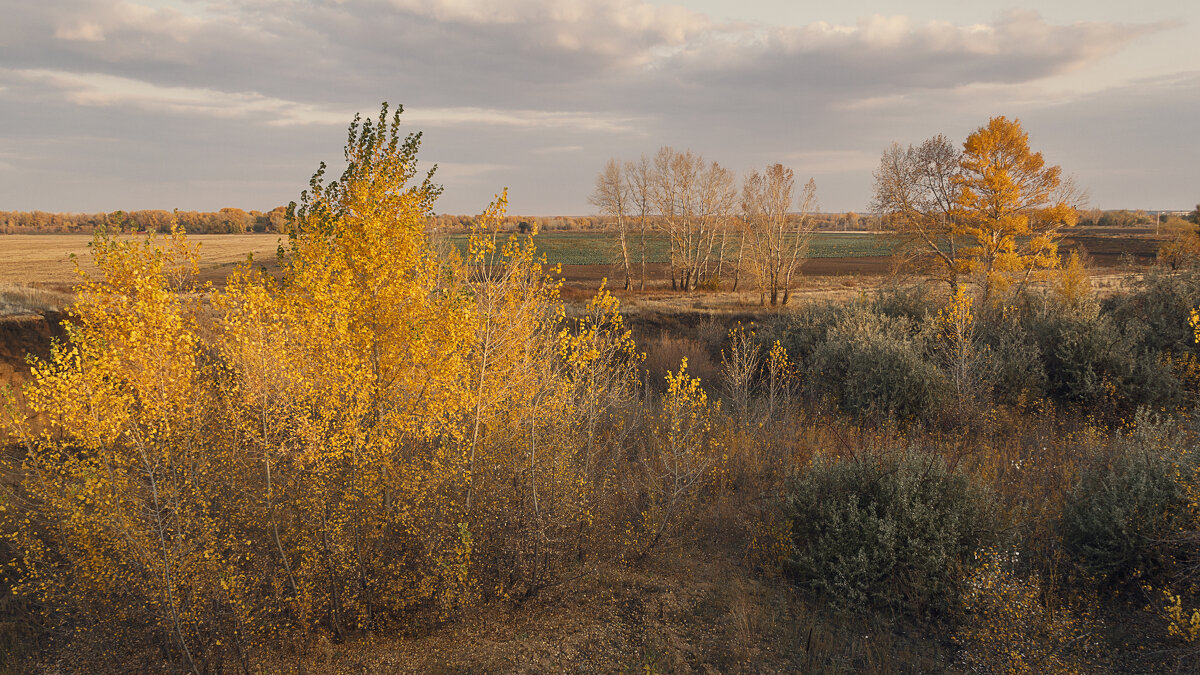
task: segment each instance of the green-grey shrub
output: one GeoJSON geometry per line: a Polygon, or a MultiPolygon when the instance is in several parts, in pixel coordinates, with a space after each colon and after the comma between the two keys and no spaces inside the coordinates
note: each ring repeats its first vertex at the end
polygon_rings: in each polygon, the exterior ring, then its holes
{"type": "Polygon", "coordinates": [[[980,340],[989,349],[987,380],[991,385],[991,393],[997,400],[1007,403],[1038,398],[1045,395],[1047,377],[1039,348],[1019,314],[1015,312],[1007,313],[998,312],[984,316],[976,327],[980,340]]]}
{"type": "Polygon", "coordinates": [[[1111,454],[1094,457],[1084,465],[1065,502],[1060,523],[1060,533],[1065,550],[1085,570],[1115,583],[1153,576],[1186,551],[1181,547],[1182,535],[1191,518],[1188,495],[1180,476],[1191,473],[1188,469],[1176,472],[1187,455],[1173,453],[1148,442],[1143,432],[1142,438],[1135,437],[1111,454]]]}
{"type": "Polygon", "coordinates": [[[957,573],[990,538],[994,523],[990,496],[961,474],[948,469],[939,457],[913,452],[888,456],[819,460],[790,483],[783,506],[792,526],[793,551],[787,566],[792,579],[843,608],[888,608],[926,616],[942,612],[957,599],[957,573]]]}
{"type": "Polygon", "coordinates": [[[1104,301],[1103,310],[1128,331],[1138,336],[1140,348],[1156,353],[1167,351],[1200,354],[1200,346],[1196,345],[1187,319],[1200,297],[1200,267],[1171,274],[1154,268],[1139,283],[1132,293],[1115,296],[1104,301]]]}
{"type": "Polygon", "coordinates": [[[778,340],[793,360],[803,363],[808,361],[814,351],[827,341],[829,331],[846,311],[846,305],[829,302],[813,302],[799,306],[794,312],[782,315],[777,319],[765,324],[759,332],[759,337],[764,349],[768,349],[774,341],[778,340]]]}
{"type": "Polygon", "coordinates": [[[889,283],[878,290],[869,304],[874,312],[889,317],[904,317],[919,323],[937,314],[940,304],[932,297],[930,287],[924,283],[905,285],[889,283]]]}
{"type": "Polygon", "coordinates": [[[1061,403],[1095,409],[1130,412],[1143,404],[1171,408],[1181,402],[1182,387],[1163,360],[1161,352],[1147,344],[1142,338],[1147,326],[1134,321],[1121,322],[1094,301],[1068,307],[1047,296],[1027,293],[1002,311],[992,310],[981,323],[981,335],[993,354],[995,394],[999,400],[1012,401],[1023,392],[1040,393],[1061,403]]]}
{"type": "Polygon", "coordinates": [[[948,384],[929,351],[932,335],[929,323],[919,324],[908,318],[883,316],[858,304],[846,311],[828,331],[825,342],[812,351],[807,381],[814,394],[833,398],[845,410],[856,413],[880,413],[903,419],[935,417],[948,392],[948,384]]]}

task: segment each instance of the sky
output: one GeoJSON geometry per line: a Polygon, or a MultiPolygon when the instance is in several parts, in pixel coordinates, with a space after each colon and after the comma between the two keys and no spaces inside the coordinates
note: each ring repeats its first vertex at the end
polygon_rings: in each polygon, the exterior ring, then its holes
{"type": "Polygon", "coordinates": [[[631,160],[665,145],[696,152],[741,174],[779,161],[816,182],[821,211],[867,211],[879,156],[891,143],[914,144],[939,133],[959,142],[994,115],[1020,119],[1034,149],[1075,177],[1095,208],[1192,209],[1200,197],[1200,1],[1144,0],[1138,3],[1049,0],[1024,5],[970,0],[844,0],[833,4],[776,0],[222,0],[0,0],[0,210],[97,211],[152,209],[214,210],[226,206],[263,210],[295,200],[322,160],[339,173],[347,127],[356,112],[376,116],[382,101],[404,105],[404,129],[422,133],[421,161],[445,187],[438,213],[479,214],[502,188],[509,188],[510,214],[583,215],[595,212],[586,199],[607,159],[631,160]]]}

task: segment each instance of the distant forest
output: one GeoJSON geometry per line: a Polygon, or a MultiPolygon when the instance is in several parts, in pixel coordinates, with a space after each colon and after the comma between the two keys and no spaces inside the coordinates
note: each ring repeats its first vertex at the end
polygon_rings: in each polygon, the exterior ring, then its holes
{"type": "MultiPolygon", "coordinates": [[[[39,211],[0,211],[0,234],[32,234],[91,233],[100,227],[119,230],[168,232],[175,221],[191,234],[283,233],[287,228],[287,206],[279,206],[268,211],[246,210],[238,208],[223,208],[216,212],[145,210],[90,213],[54,213],[39,211]]],[[[536,225],[539,231],[602,230],[610,226],[610,219],[598,216],[506,216],[503,223],[506,229],[523,231],[536,225]]],[[[1080,212],[1079,227],[1151,227],[1155,225],[1155,216],[1144,210],[1102,210],[1094,209],[1080,212]]],[[[828,213],[811,215],[817,230],[881,230],[879,216],[851,213],[828,213]]],[[[445,232],[465,231],[478,216],[439,214],[430,216],[430,228],[445,232]]]]}

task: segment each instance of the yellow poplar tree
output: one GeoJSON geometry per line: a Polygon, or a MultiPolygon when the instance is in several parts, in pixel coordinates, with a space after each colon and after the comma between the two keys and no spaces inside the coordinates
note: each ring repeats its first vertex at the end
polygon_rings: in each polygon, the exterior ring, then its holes
{"type": "MultiPolygon", "coordinates": [[[[197,673],[236,668],[248,672],[279,661],[281,649],[302,656],[318,634],[340,639],[447,615],[480,595],[526,595],[584,562],[594,546],[619,546],[617,537],[599,535],[599,507],[619,498],[615,478],[625,466],[620,444],[637,409],[640,356],[610,294],[601,293],[578,318],[568,319],[532,236],[501,237],[504,195],[477,222],[464,254],[435,255],[426,230],[440,188],[415,168],[420,135],[401,136],[386,103],[377,120],[354,119],[345,149],[346,169],[339,180],[325,183],[323,164],[291,215],[278,277],[245,264],[218,290],[190,285],[198,255],[181,230],[140,240],[99,235],[92,247],[101,276],[81,283],[67,341],[36,366],[25,396],[39,421],[18,430],[26,445],[19,489],[3,493],[0,511],[19,557],[20,590],[35,596],[70,628],[92,628],[113,651],[167,654],[178,668],[197,673]]],[[[679,396],[706,409],[702,391],[681,381],[679,396]]]]}
{"type": "Polygon", "coordinates": [[[204,483],[220,463],[203,445],[205,385],[195,295],[188,293],[188,277],[196,270],[197,252],[177,229],[163,242],[153,235],[142,241],[115,238],[99,231],[91,248],[101,276],[81,280],[67,326],[69,342],[55,345],[50,360],[35,362],[26,396],[32,411],[44,419],[41,431],[25,429],[24,496],[36,515],[24,517],[14,535],[25,573],[22,588],[53,607],[104,623],[145,622],[180,661],[197,670],[193,654],[197,629],[204,621],[209,601],[221,595],[207,565],[207,553],[220,545],[221,533],[204,483]]]}
{"type": "Polygon", "coordinates": [[[1060,167],[1046,165],[1041,153],[1030,151],[1028,139],[1019,122],[999,115],[966,138],[960,161],[962,171],[953,179],[959,190],[954,211],[956,227],[967,241],[962,253],[967,271],[978,276],[983,287],[982,300],[984,304],[1018,280],[1023,285],[1036,271],[1055,268],[1060,264],[1057,245],[1060,228],[1074,226],[1078,216],[1061,189],[1064,185],[1060,167]]]}

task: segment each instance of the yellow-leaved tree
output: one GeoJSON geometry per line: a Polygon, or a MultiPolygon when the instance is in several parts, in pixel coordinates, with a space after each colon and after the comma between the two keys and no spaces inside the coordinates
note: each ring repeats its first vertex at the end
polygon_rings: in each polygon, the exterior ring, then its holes
{"type": "Polygon", "coordinates": [[[7,514],[19,518],[12,533],[24,575],[20,588],[32,593],[47,606],[110,625],[142,622],[194,670],[192,639],[198,625],[207,620],[207,606],[222,595],[209,556],[224,545],[224,529],[213,512],[212,496],[203,486],[220,469],[220,457],[209,454],[202,440],[207,420],[202,402],[210,395],[204,376],[207,369],[197,326],[197,297],[187,281],[196,268],[197,252],[177,229],[167,239],[117,240],[100,231],[91,246],[101,276],[81,280],[67,326],[69,342],[54,345],[50,360],[35,362],[26,396],[31,410],[43,416],[41,427],[19,429],[26,447],[19,503],[32,507],[7,514]]]}
{"type": "Polygon", "coordinates": [[[1047,166],[1041,154],[1033,152],[1019,121],[997,116],[967,137],[960,152],[941,134],[927,140],[917,147],[903,148],[894,143],[883,155],[875,177],[873,206],[895,229],[899,243],[895,255],[949,285],[950,294],[957,294],[961,282],[973,280],[981,287],[980,304],[987,308],[1001,293],[1015,285],[1019,288],[1046,271],[1059,267],[1058,243],[1061,229],[1075,225],[1078,218],[1076,210],[1086,198],[1069,177],[1063,177],[1060,166],[1047,166]]]}
{"type": "Polygon", "coordinates": [[[610,498],[620,458],[619,443],[631,426],[622,411],[637,410],[640,358],[609,294],[601,294],[580,318],[568,321],[531,236],[501,237],[504,196],[478,220],[464,253],[435,254],[425,228],[441,189],[415,167],[420,134],[403,135],[385,104],[377,120],[354,119],[345,149],[346,169],[339,180],[325,183],[323,164],[290,215],[289,245],[281,248],[278,276],[244,265],[218,290],[190,284],[198,253],[178,228],[169,237],[138,239],[100,233],[92,246],[100,276],[81,283],[66,341],[36,367],[26,395],[37,422],[17,420],[16,432],[26,445],[19,488],[0,503],[18,558],[21,591],[36,597],[60,625],[91,633],[134,669],[155,667],[152,654],[166,655],[181,669],[199,673],[235,666],[248,672],[291,652],[301,657],[319,634],[333,639],[446,615],[480,595],[528,594],[587,558],[587,551],[618,539],[599,530],[596,508],[610,498]]]}
{"type": "Polygon", "coordinates": [[[1064,183],[1060,166],[1047,166],[1040,152],[1033,152],[1019,121],[997,116],[968,136],[960,160],[961,171],[952,178],[958,190],[953,212],[955,227],[966,244],[960,254],[967,258],[966,270],[981,280],[983,305],[1016,282],[1024,285],[1036,271],[1056,268],[1059,264],[1058,246],[1059,229],[1075,225],[1078,217],[1072,202],[1079,197],[1069,180],[1064,183]]]}

